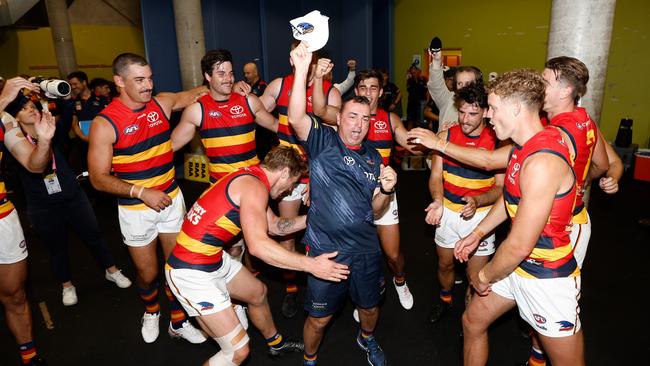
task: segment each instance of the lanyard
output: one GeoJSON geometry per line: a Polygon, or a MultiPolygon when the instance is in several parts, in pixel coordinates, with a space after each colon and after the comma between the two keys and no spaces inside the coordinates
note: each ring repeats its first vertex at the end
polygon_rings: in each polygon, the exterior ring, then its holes
{"type": "MultiPolygon", "coordinates": [[[[52,169],[55,173],[56,171],[56,163],[54,153],[52,150],[52,169]]],[[[36,145],[36,141],[28,134],[25,134],[27,139],[32,145],[36,145]]]]}

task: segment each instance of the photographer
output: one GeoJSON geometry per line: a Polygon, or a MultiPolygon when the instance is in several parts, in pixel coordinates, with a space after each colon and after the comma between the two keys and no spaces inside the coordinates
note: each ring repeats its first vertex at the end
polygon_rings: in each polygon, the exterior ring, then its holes
{"type": "MultiPolygon", "coordinates": [[[[30,365],[46,365],[45,361],[38,355],[33,338],[32,325],[32,317],[25,289],[25,283],[27,276],[27,250],[24,236],[17,213],[12,204],[8,199],[4,183],[0,176],[0,245],[0,300],[4,307],[8,328],[14,336],[19,346],[19,350],[23,364],[30,365]]],[[[10,152],[20,155],[19,162],[28,169],[35,172],[43,170],[51,154],[50,141],[54,133],[54,122],[51,116],[47,113],[40,119],[34,123],[34,131],[41,141],[35,146],[30,145],[24,137],[11,117],[3,111],[10,103],[23,89],[32,90],[37,90],[38,86],[20,77],[16,77],[6,81],[0,96],[0,163],[2,159],[5,145],[10,152]]]]}
{"type": "Polygon", "coordinates": [[[68,251],[68,228],[72,229],[89,249],[100,266],[105,272],[105,278],[123,288],[129,287],[132,283],[115,267],[113,258],[99,231],[97,220],[86,195],[75,178],[75,174],[68,164],[61,150],[61,134],[55,134],[55,124],[49,112],[41,113],[40,103],[34,103],[30,97],[18,92],[16,97],[4,110],[14,117],[18,124],[23,140],[27,142],[21,150],[9,149],[21,164],[19,174],[27,199],[28,215],[34,229],[46,245],[49,252],[53,272],[63,287],[62,300],[64,305],[69,306],[76,304],[78,300],[71,278],[68,251]],[[51,152],[47,154],[46,164],[38,170],[32,169],[25,162],[25,157],[39,149],[39,144],[42,139],[51,140],[51,152]],[[42,130],[43,119],[47,122],[48,129],[46,135],[42,130]]]}

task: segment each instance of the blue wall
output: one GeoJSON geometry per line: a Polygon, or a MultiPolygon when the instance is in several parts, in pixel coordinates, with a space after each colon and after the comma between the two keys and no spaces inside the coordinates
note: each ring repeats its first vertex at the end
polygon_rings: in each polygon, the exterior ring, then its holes
{"type": "MultiPolygon", "coordinates": [[[[237,80],[243,79],[242,67],[245,62],[257,59],[262,77],[268,81],[291,72],[289,64],[289,46],[292,40],[289,20],[317,9],[329,17],[330,38],[323,51],[335,62],[334,81],[341,81],[347,73],[346,61],[352,57],[358,61],[358,68],[377,67],[392,68],[392,14],[393,0],[356,0],[352,1],[332,0],[240,0],[233,1],[213,0],[202,0],[202,7],[205,35],[206,50],[224,48],[232,51],[237,80]]],[[[147,56],[155,75],[156,91],[178,91],[181,87],[181,82],[175,31],[172,0],[141,0],[143,26],[147,56]]]]}

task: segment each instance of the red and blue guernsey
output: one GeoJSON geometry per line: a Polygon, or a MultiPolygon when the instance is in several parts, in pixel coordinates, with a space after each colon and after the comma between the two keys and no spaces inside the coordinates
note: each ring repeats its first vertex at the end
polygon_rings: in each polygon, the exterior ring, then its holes
{"type": "MultiPolygon", "coordinates": [[[[289,102],[289,98],[291,94],[291,89],[293,86],[294,75],[292,74],[283,78],[279,94],[276,99],[276,107],[279,115],[278,136],[281,145],[290,146],[299,151],[305,159],[305,149],[302,147],[289,123],[287,114],[289,102]]],[[[307,100],[306,109],[306,113],[313,113],[312,97],[313,93],[313,84],[307,88],[306,95],[307,100]]],[[[333,86],[329,81],[323,80],[323,89],[327,98],[333,86]]]]}
{"type": "Polygon", "coordinates": [[[393,146],[394,136],[393,127],[390,120],[390,114],[381,108],[378,108],[375,115],[371,115],[369,128],[366,139],[367,143],[370,147],[374,148],[379,152],[383,159],[383,164],[388,167],[393,146]]]}
{"type": "Polygon", "coordinates": [[[572,157],[573,166],[576,176],[577,194],[575,206],[573,213],[573,223],[578,224],[586,224],[588,221],[587,211],[584,203],[585,183],[593,154],[598,135],[595,124],[591,119],[584,108],[576,107],[575,111],[558,114],[551,119],[550,124],[563,130],[569,137],[575,153],[572,157]]]}
{"type": "MultiPolygon", "coordinates": [[[[443,170],[444,206],[456,212],[461,212],[466,203],[461,199],[465,196],[475,196],[483,194],[493,188],[495,184],[494,172],[481,170],[459,162],[443,155],[443,170]]],[[[478,136],[469,136],[464,133],[459,125],[455,125],[448,129],[447,140],[459,146],[475,148],[486,150],[494,150],[498,144],[498,140],[492,127],[486,125],[478,136]]],[[[493,206],[491,205],[476,208],[477,212],[488,210],[493,206]]]]}
{"type": "MultiPolygon", "coordinates": [[[[572,215],[576,194],[575,184],[566,192],[556,195],[548,220],[533,250],[525,260],[521,262],[515,270],[517,274],[527,278],[536,278],[540,279],[577,276],[581,273],[574,257],[569,235],[571,229],[572,215]]],[[[521,168],[528,157],[534,154],[545,153],[557,155],[571,167],[569,152],[558,130],[550,126],[535,135],[522,146],[515,146],[512,151],[506,172],[506,177],[504,185],[504,194],[507,211],[512,220],[516,222],[516,214],[521,195],[519,183],[521,168]]]]}
{"type": "Polygon", "coordinates": [[[311,203],[308,213],[307,228],[302,242],[309,246],[309,251],[315,256],[325,252],[339,251],[340,253],[367,254],[380,251],[374,219],[372,204],[373,192],[378,186],[378,180],[382,159],[376,149],[372,148],[365,142],[357,149],[347,147],[334,129],[328,127],[312,116],[312,124],[307,141],[303,142],[309,156],[310,172],[310,193],[311,203]]]}
{"type": "Polygon", "coordinates": [[[224,176],[240,168],[259,164],[256,149],[256,132],[255,116],[246,97],[233,92],[227,101],[216,101],[208,94],[201,97],[198,101],[201,106],[202,114],[199,132],[206,154],[210,161],[209,168],[210,180],[213,184],[224,176]]]}
{"type": "MultiPolygon", "coordinates": [[[[119,98],[115,98],[99,115],[108,121],[114,128],[116,135],[116,140],[113,145],[113,151],[112,166],[115,176],[131,184],[162,191],[174,198],[179,190],[175,177],[175,171],[173,161],[173,152],[170,138],[171,134],[169,120],[154,97],[141,108],[132,110],[122,103],[119,98]]],[[[140,199],[119,197],[118,204],[124,208],[131,209],[148,209],[140,199]]]]}
{"type": "MultiPolygon", "coordinates": [[[[0,219],[4,218],[11,213],[14,209],[12,202],[8,199],[5,184],[0,175],[0,219]]],[[[3,154],[5,150],[4,142],[5,132],[5,127],[4,123],[0,119],[0,163],[2,162],[3,154]]]]}
{"type": "Polygon", "coordinates": [[[166,269],[192,269],[210,272],[218,270],[222,264],[223,250],[241,233],[240,214],[240,207],[234,204],[228,194],[228,189],[233,180],[242,176],[250,175],[259,179],[269,192],[270,186],[267,178],[262,168],[259,165],[255,166],[242,168],[235,172],[229,174],[206,190],[187,213],[180,232],[177,238],[177,243],[167,261],[166,269]]]}

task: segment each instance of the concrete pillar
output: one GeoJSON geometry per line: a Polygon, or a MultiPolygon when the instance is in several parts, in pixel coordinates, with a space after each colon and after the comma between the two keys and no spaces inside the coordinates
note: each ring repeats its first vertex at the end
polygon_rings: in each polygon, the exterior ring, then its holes
{"type": "Polygon", "coordinates": [[[70,73],[77,70],[77,64],[76,57],[69,20],[67,4],[66,0],[45,0],[46,7],[53,41],[60,75],[61,78],[65,78],[70,73]]]}
{"type": "Polygon", "coordinates": [[[612,30],[615,10],[616,0],[553,0],[548,44],[547,59],[559,56],[571,56],[579,59],[588,66],[590,77],[586,94],[582,99],[582,106],[586,108],[592,119],[599,123],[602,105],[612,30]]]}
{"type": "Polygon", "coordinates": [[[201,70],[200,61],[205,53],[205,44],[203,23],[202,19],[201,0],[173,0],[175,22],[175,26],[181,73],[182,85],[183,89],[189,89],[202,84],[203,78],[201,70]]]}

